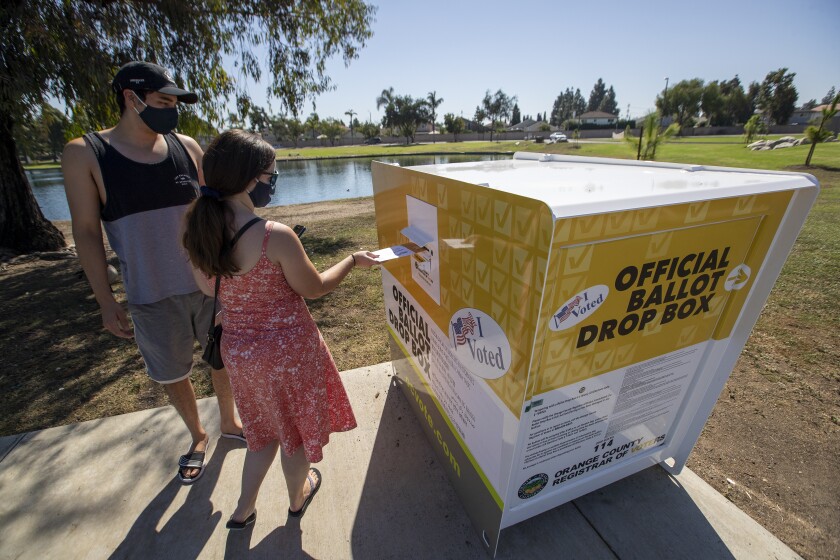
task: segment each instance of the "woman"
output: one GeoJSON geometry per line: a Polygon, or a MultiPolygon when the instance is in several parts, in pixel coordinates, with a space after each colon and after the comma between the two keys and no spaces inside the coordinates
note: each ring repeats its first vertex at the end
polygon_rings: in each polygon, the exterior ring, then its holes
{"type": "Polygon", "coordinates": [[[253,210],[268,205],[277,178],[275,151],[257,135],[237,129],[222,133],[209,145],[202,162],[206,185],[188,210],[183,240],[203,290],[210,295],[215,275],[222,277],[218,296],[224,329],[220,348],[243,424],[248,448],[245,459],[240,500],[228,523],[228,529],[242,529],[256,520],[255,506],[259,488],[279,449],[290,501],[289,516],[301,517],[321,485],[321,473],[309,464],[322,460],[322,446],[328,442],[330,433],[350,430],[357,425],[334,361],[302,298],[317,298],[332,291],[355,266],[369,267],[377,263],[374,254],[360,250],[320,274],[307,256],[296,234],[284,224],[259,220],[253,210]],[[239,231],[241,235],[231,249],[229,245],[239,231]]]}

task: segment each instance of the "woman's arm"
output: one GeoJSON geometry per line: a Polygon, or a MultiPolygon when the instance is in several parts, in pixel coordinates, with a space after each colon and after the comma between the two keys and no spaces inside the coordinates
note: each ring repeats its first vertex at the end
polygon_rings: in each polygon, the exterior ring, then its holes
{"type": "Polygon", "coordinates": [[[378,264],[375,254],[365,251],[358,251],[346,257],[336,264],[323,272],[319,273],[308,257],[298,237],[289,227],[275,222],[266,250],[267,257],[282,268],[287,281],[294,291],[303,297],[313,300],[334,290],[354,267],[361,267],[366,268],[378,264]]]}

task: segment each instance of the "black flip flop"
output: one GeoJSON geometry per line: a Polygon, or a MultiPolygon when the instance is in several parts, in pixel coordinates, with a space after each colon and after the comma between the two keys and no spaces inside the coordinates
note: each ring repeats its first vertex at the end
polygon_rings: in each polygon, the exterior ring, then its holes
{"type": "Polygon", "coordinates": [[[230,530],[243,530],[248,526],[254,523],[256,519],[256,509],[252,514],[248,516],[245,520],[241,521],[235,521],[231,519],[226,523],[226,528],[230,530]]]}
{"type": "Polygon", "coordinates": [[[315,468],[310,468],[310,471],[314,471],[318,477],[317,483],[313,485],[313,480],[310,474],[307,472],[307,479],[309,482],[311,491],[309,495],[305,500],[300,510],[296,511],[289,509],[288,513],[290,517],[298,518],[302,518],[305,512],[321,485],[323,479],[319,470],[315,468]]]}
{"type": "Polygon", "coordinates": [[[179,467],[177,473],[177,475],[182,484],[187,485],[193,484],[196,481],[203,475],[205,466],[204,462],[205,456],[205,452],[197,452],[193,451],[193,452],[181,456],[179,460],[179,467]],[[195,476],[191,478],[184,477],[182,473],[183,469],[199,469],[199,473],[195,476]]]}
{"type": "Polygon", "coordinates": [[[247,442],[244,432],[243,432],[239,434],[231,433],[221,433],[221,437],[223,438],[232,439],[240,441],[244,443],[248,443],[247,442]]]}

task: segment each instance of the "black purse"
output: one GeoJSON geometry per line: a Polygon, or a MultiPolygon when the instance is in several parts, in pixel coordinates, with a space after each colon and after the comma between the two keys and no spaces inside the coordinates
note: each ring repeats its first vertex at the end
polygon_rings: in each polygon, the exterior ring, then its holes
{"type": "Polygon", "coordinates": [[[224,368],[223,361],[221,355],[220,346],[223,329],[222,324],[215,324],[216,310],[216,299],[218,296],[221,276],[217,276],[216,280],[213,310],[211,317],[210,326],[207,335],[207,340],[202,358],[212,369],[219,370],[224,368]]]}
{"type": "MultiPolygon", "coordinates": [[[[216,279],[215,288],[213,309],[208,330],[206,343],[202,358],[212,369],[219,370],[223,369],[224,365],[221,354],[220,347],[221,339],[223,332],[223,328],[221,324],[215,324],[216,310],[216,302],[220,287],[221,275],[217,275],[216,279]]],[[[245,224],[235,235],[228,246],[227,251],[232,250],[234,245],[245,231],[255,223],[262,220],[257,217],[245,224]]]]}

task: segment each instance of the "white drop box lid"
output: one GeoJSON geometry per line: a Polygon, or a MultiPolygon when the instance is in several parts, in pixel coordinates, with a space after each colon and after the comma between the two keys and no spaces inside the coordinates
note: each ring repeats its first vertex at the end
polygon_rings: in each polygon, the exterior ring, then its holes
{"type": "Polygon", "coordinates": [[[427,173],[543,201],[550,207],[555,218],[560,218],[669,204],[673,204],[787,190],[799,187],[812,187],[818,184],[812,176],[798,173],[654,162],[517,152],[512,160],[503,160],[408,167],[427,173]]]}

